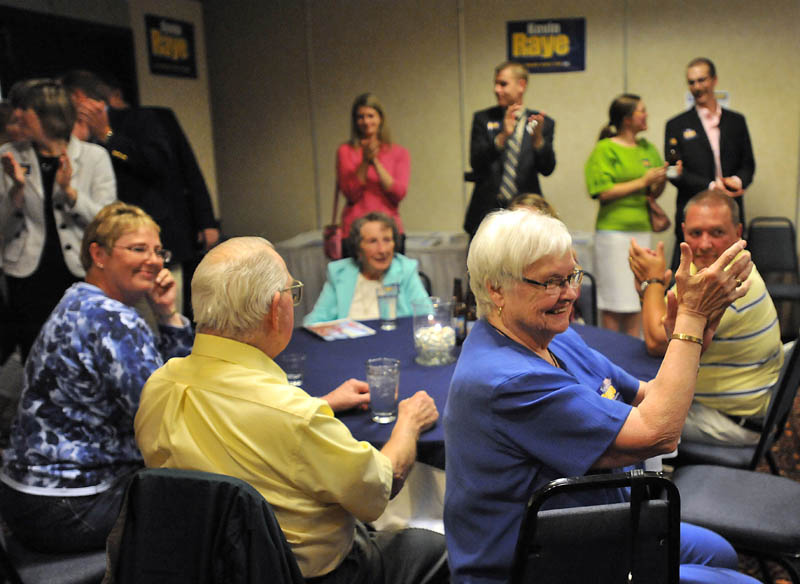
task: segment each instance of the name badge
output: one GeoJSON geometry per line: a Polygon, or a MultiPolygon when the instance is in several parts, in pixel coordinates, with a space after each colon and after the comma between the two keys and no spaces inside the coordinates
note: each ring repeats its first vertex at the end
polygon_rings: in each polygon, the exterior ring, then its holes
{"type": "Polygon", "coordinates": [[[684,129],[682,137],[686,140],[690,140],[696,137],[697,133],[694,129],[690,128],[684,129]]]}
{"type": "Polygon", "coordinates": [[[500,126],[500,122],[496,121],[491,121],[487,122],[487,130],[492,131],[499,130],[500,126]]]}
{"type": "Polygon", "coordinates": [[[600,396],[604,398],[616,401],[621,401],[622,397],[620,393],[615,389],[611,382],[610,378],[605,378],[600,386],[597,391],[600,396]]]}

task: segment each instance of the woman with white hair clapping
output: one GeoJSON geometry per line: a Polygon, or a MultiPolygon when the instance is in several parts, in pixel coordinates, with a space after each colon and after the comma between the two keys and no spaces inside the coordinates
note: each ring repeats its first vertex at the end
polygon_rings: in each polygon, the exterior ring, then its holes
{"type": "MultiPolygon", "coordinates": [[[[492,213],[484,219],[471,243],[468,258],[471,288],[477,300],[479,319],[464,344],[452,380],[444,416],[446,451],[446,489],[444,518],[450,564],[455,582],[499,582],[509,578],[516,539],[530,494],[556,478],[607,472],[675,449],[691,401],[702,347],[708,342],[726,305],[747,293],[746,277],[753,267],[747,252],[725,269],[745,245],[739,240],[708,268],[690,275],[691,249],[682,243],[682,262],[676,276],[678,295],[670,294],[667,324],[671,341],[658,375],[650,382],[639,381],[586,345],[569,326],[570,311],[583,275],[575,263],[569,234],[564,224],[554,218],[522,209],[492,213]]],[[[733,548],[721,537],[703,528],[681,525],[681,577],[704,582],[753,582],[735,571],[738,562],[733,548]]],[[[599,493],[558,501],[561,506],[590,505],[626,501],[624,489],[611,489],[599,493]]]]}

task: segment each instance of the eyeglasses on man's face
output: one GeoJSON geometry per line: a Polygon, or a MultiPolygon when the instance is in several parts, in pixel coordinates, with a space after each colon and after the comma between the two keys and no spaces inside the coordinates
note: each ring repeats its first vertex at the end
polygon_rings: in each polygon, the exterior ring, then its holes
{"type": "Polygon", "coordinates": [[[292,285],[288,287],[281,290],[283,292],[290,291],[291,293],[293,304],[294,306],[298,306],[302,299],[302,294],[304,285],[300,280],[293,279],[292,285]]]}
{"type": "Polygon", "coordinates": [[[159,248],[153,249],[146,245],[132,245],[130,246],[112,246],[115,248],[124,249],[139,256],[143,259],[149,258],[151,253],[155,255],[166,263],[170,261],[172,257],[172,253],[170,250],[159,248]]]}
{"type": "Polygon", "coordinates": [[[523,282],[544,288],[547,293],[555,294],[568,287],[576,289],[580,286],[584,275],[584,270],[576,269],[565,277],[553,277],[544,282],[540,282],[535,280],[523,277],[521,278],[523,282]]]}

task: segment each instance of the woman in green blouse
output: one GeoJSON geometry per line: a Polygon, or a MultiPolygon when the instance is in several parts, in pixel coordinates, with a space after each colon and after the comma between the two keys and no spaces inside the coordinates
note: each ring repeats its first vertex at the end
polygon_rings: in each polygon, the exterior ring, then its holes
{"type": "Polygon", "coordinates": [[[624,94],[614,100],[609,109],[609,122],[600,133],[599,140],[585,165],[585,177],[589,194],[601,203],[596,223],[594,268],[597,278],[598,306],[601,311],[601,321],[603,327],[639,336],[641,323],[640,304],[627,259],[631,237],[640,245],[650,249],[652,229],[647,208],[647,196],[658,197],[663,191],[666,179],[666,167],[655,147],[644,138],[637,139],[636,135],[647,129],[647,114],[645,105],[638,95],[624,94]]]}

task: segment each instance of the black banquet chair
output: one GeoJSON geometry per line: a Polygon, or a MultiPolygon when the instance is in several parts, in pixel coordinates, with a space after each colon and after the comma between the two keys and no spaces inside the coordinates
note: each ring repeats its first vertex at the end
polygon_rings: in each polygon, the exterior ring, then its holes
{"type": "Polygon", "coordinates": [[[758,558],[764,578],[771,578],[763,565],[769,560],[777,562],[788,572],[794,584],[800,584],[800,572],[797,567],[800,556],[800,483],[790,479],[761,472],[711,465],[690,465],[677,468],[672,479],[682,495],[681,517],[683,521],[711,529],[724,537],[739,551],[758,558]]]}
{"type": "Polygon", "coordinates": [[[678,584],[679,574],[680,497],[674,485],[660,473],[635,470],[624,473],[592,475],[555,480],[537,491],[531,498],[520,530],[511,577],[511,584],[584,584],[588,582],[646,582],[650,584],[678,584]],[[579,492],[628,486],[631,490],[631,502],[545,510],[541,509],[554,497],[579,492]]]}
{"type": "Polygon", "coordinates": [[[199,471],[166,469],[144,469],[137,473],[129,486],[120,516],[108,540],[109,571],[103,584],[154,584],[162,582],[173,584],[252,584],[268,582],[276,584],[301,584],[303,580],[295,559],[267,501],[250,484],[232,477],[199,471]]]}
{"type": "Polygon", "coordinates": [[[432,294],[432,286],[430,278],[423,271],[418,271],[419,276],[423,286],[429,296],[433,295],[432,294]]]}
{"type": "Polygon", "coordinates": [[[798,264],[796,230],[791,220],[785,217],[755,217],[750,223],[747,232],[748,249],[759,272],[764,279],[769,293],[775,303],[781,318],[782,337],[784,341],[796,338],[800,316],[800,268],[798,264]]]}
{"type": "Polygon", "coordinates": [[[599,326],[598,318],[597,297],[597,292],[595,278],[591,273],[584,271],[584,274],[580,289],[580,297],[576,300],[575,305],[581,317],[586,325],[599,326]]]}
{"type": "Polygon", "coordinates": [[[756,445],[732,445],[712,444],[682,440],[678,448],[678,456],[671,461],[672,466],[684,466],[690,464],[710,464],[750,470],[755,470],[762,458],[766,459],[772,474],[779,475],[779,469],[771,451],[772,446],[780,439],[786,426],[800,383],[800,350],[795,346],[785,352],[783,368],[778,380],[773,387],[772,396],[759,441],[756,445]]]}

